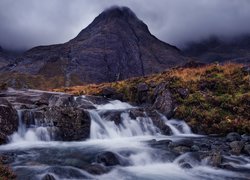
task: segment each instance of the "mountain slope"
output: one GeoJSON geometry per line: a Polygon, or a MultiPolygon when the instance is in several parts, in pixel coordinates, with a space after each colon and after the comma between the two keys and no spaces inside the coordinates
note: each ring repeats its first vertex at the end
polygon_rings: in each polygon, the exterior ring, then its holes
{"type": "MultiPolygon", "coordinates": [[[[52,78],[60,79],[59,86],[67,86],[81,84],[109,82],[126,79],[132,77],[142,76],[163,71],[168,68],[185,63],[185,59],[176,47],[170,45],[159,40],[150,33],[146,24],[139,20],[131,10],[125,7],[114,7],[105,11],[95,18],[93,22],[86,28],[79,33],[77,37],[64,44],[36,47],[26,52],[16,60],[16,64],[3,69],[2,72],[12,72],[9,74],[13,77],[12,73],[23,74],[34,77],[38,76],[45,77],[48,81],[52,78]]],[[[16,84],[12,82],[12,86],[16,84]]]]}

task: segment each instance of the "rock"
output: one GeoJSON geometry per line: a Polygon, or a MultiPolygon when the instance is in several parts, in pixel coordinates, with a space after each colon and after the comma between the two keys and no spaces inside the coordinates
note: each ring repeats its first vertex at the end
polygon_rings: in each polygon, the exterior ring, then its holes
{"type": "Polygon", "coordinates": [[[78,108],[85,109],[96,109],[96,108],[93,103],[92,103],[85,98],[83,98],[80,96],[75,99],[75,103],[76,103],[78,108]]]}
{"type": "Polygon", "coordinates": [[[209,165],[216,167],[217,167],[221,164],[222,160],[221,152],[217,151],[213,152],[209,155],[208,161],[209,159],[209,165]]]}
{"type": "Polygon", "coordinates": [[[183,139],[179,140],[171,142],[169,146],[173,147],[182,146],[191,147],[195,144],[194,143],[191,139],[183,139]]]}
{"type": "Polygon", "coordinates": [[[144,92],[149,90],[149,88],[147,84],[145,83],[139,83],[137,86],[137,92],[144,92]]]}
{"type": "Polygon", "coordinates": [[[47,174],[41,179],[44,180],[56,180],[56,179],[53,175],[49,174],[47,174]]]}
{"type": "Polygon", "coordinates": [[[178,88],[177,91],[182,98],[184,98],[188,97],[189,93],[189,90],[185,88],[178,88]]]}
{"type": "Polygon", "coordinates": [[[111,152],[107,151],[109,152],[104,152],[97,155],[96,160],[98,163],[102,163],[106,166],[111,166],[120,165],[122,164],[119,159],[118,155],[114,154],[116,153],[111,152]]]}
{"type": "Polygon", "coordinates": [[[137,103],[141,104],[146,103],[149,101],[148,94],[149,87],[148,86],[146,83],[139,83],[137,86],[137,103]]]}
{"type": "Polygon", "coordinates": [[[250,136],[246,134],[243,134],[242,136],[242,140],[245,142],[250,142],[250,136]]]}
{"type": "Polygon", "coordinates": [[[72,107],[50,107],[45,113],[45,118],[49,121],[53,123],[54,125],[58,130],[56,133],[57,138],[58,137],[62,137],[60,138],[65,141],[70,141],[83,140],[89,138],[90,130],[90,117],[88,112],[84,110],[72,107]]]}
{"type": "MultiPolygon", "coordinates": [[[[188,152],[192,151],[191,150],[191,148],[186,146],[177,146],[171,149],[176,153],[181,154],[188,152]]],[[[169,147],[171,147],[170,145],[169,147]]]]}
{"type": "Polygon", "coordinates": [[[100,113],[100,116],[105,119],[108,120],[113,121],[116,125],[120,125],[122,122],[121,114],[125,111],[112,110],[108,110],[110,111],[105,111],[102,113],[100,113]]]}
{"type": "Polygon", "coordinates": [[[244,147],[244,152],[249,155],[250,155],[250,144],[246,144],[244,147]]]}
{"type": "Polygon", "coordinates": [[[236,141],[240,141],[241,140],[241,136],[237,133],[236,132],[232,132],[228,134],[227,133],[226,140],[229,142],[236,141]]]}
{"type": "Polygon", "coordinates": [[[99,94],[101,96],[103,96],[107,98],[111,98],[115,96],[116,94],[116,89],[115,89],[111,87],[104,87],[99,94]]]}
{"type": "Polygon", "coordinates": [[[244,146],[244,143],[240,141],[234,141],[230,143],[231,151],[232,154],[236,155],[240,155],[241,152],[244,146]]]}
{"type": "Polygon", "coordinates": [[[153,108],[159,111],[165,115],[166,115],[168,119],[169,118],[173,115],[174,105],[172,98],[172,94],[171,93],[169,90],[165,89],[162,93],[157,95],[156,99],[152,107],[153,108]]]}
{"type": "Polygon", "coordinates": [[[108,172],[110,170],[106,168],[106,167],[99,164],[90,164],[92,165],[87,165],[82,168],[84,170],[91,174],[98,175],[100,175],[108,172]]]}
{"type": "Polygon", "coordinates": [[[162,116],[154,110],[153,111],[151,110],[149,111],[147,111],[147,115],[152,119],[154,125],[158,128],[159,128],[162,134],[169,135],[171,134],[171,132],[170,128],[166,125],[162,116]]]}
{"type": "Polygon", "coordinates": [[[55,95],[51,97],[49,101],[49,106],[52,107],[52,106],[65,107],[67,106],[74,107],[76,106],[76,103],[73,96],[69,95],[55,95]]]}
{"type": "Polygon", "coordinates": [[[188,163],[184,163],[180,165],[182,168],[187,169],[191,169],[193,167],[188,163]]]}
{"type": "Polygon", "coordinates": [[[200,147],[196,145],[193,145],[191,148],[191,150],[195,152],[200,151],[200,147]]]}
{"type": "Polygon", "coordinates": [[[17,131],[18,127],[18,119],[17,112],[12,106],[6,99],[0,98],[0,128],[1,126],[0,133],[0,144],[6,143],[7,139],[7,137],[16,131],[17,131]]]}

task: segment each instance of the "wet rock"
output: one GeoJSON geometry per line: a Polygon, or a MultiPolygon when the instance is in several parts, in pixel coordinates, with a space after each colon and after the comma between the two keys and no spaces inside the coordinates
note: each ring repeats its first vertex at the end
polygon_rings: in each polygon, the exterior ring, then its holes
{"type": "Polygon", "coordinates": [[[147,115],[152,119],[154,125],[159,128],[162,134],[169,135],[171,134],[171,129],[166,125],[162,116],[158,113],[156,112],[158,111],[147,111],[147,115]]]}
{"type": "Polygon", "coordinates": [[[208,161],[209,165],[216,167],[217,167],[221,164],[222,160],[221,152],[217,151],[216,152],[212,152],[209,156],[208,158],[209,162],[208,161]]]}
{"type": "Polygon", "coordinates": [[[187,169],[191,169],[193,167],[188,163],[184,163],[180,165],[182,168],[187,169]]]}
{"type": "Polygon", "coordinates": [[[94,104],[84,98],[80,97],[77,97],[75,100],[76,103],[78,108],[85,109],[95,109],[97,108],[93,105],[94,104]]]}
{"type": "Polygon", "coordinates": [[[200,165],[200,161],[201,161],[199,154],[200,153],[192,152],[188,152],[184,154],[179,156],[179,158],[178,156],[174,162],[179,164],[182,168],[192,168],[192,167],[200,165]]]}
{"type": "Polygon", "coordinates": [[[68,106],[66,107],[75,107],[76,105],[75,101],[73,96],[69,95],[65,95],[67,94],[63,95],[55,95],[50,98],[49,102],[49,106],[51,107],[53,106],[64,107],[68,106]]]}
{"type": "Polygon", "coordinates": [[[30,127],[30,126],[35,124],[34,118],[34,114],[32,110],[23,110],[21,115],[22,115],[21,119],[23,120],[23,124],[24,122],[26,126],[29,127],[30,127]]]}
{"type": "Polygon", "coordinates": [[[6,99],[2,98],[0,98],[0,134],[0,144],[6,143],[7,139],[7,137],[16,131],[17,131],[18,125],[18,118],[16,110],[12,107],[12,106],[6,99]]]}
{"type": "Polygon", "coordinates": [[[180,140],[171,142],[169,146],[173,147],[182,146],[191,147],[195,144],[194,143],[191,139],[182,139],[180,140]]]}
{"type": "Polygon", "coordinates": [[[196,151],[194,152],[200,151],[200,147],[197,145],[193,145],[191,148],[192,151],[196,151]]]}
{"type": "Polygon", "coordinates": [[[82,168],[83,169],[89,173],[91,174],[98,175],[99,175],[109,172],[109,169],[104,166],[103,166],[99,164],[90,164],[92,165],[88,165],[82,168]]]}
{"type": "Polygon", "coordinates": [[[246,134],[243,134],[242,136],[242,140],[245,142],[250,142],[250,136],[246,134]]]}
{"type": "Polygon", "coordinates": [[[105,152],[98,154],[96,158],[96,160],[98,163],[102,163],[106,166],[111,166],[120,165],[122,164],[120,160],[119,159],[118,155],[114,154],[116,153],[110,152],[105,152]]]}
{"type": "Polygon", "coordinates": [[[240,155],[241,152],[244,146],[244,143],[240,141],[234,141],[230,143],[231,151],[232,154],[236,155],[240,155]]]}
{"type": "Polygon", "coordinates": [[[88,112],[84,110],[72,107],[53,107],[48,109],[45,113],[45,117],[48,121],[52,122],[57,129],[56,134],[57,137],[61,137],[62,140],[67,141],[83,140],[88,138],[90,133],[90,117],[88,112]]]}
{"type": "Polygon", "coordinates": [[[145,117],[145,110],[141,108],[138,108],[134,109],[130,109],[129,111],[129,115],[132,119],[136,119],[136,117],[145,117]]]}
{"type": "Polygon", "coordinates": [[[112,110],[108,110],[110,111],[105,111],[102,113],[100,113],[100,116],[105,119],[108,120],[113,121],[116,125],[120,125],[122,122],[121,114],[125,111],[112,110]]]}
{"type": "Polygon", "coordinates": [[[250,144],[246,144],[244,147],[244,152],[249,155],[250,155],[250,144]]]}
{"type": "Polygon", "coordinates": [[[156,148],[165,149],[168,147],[169,143],[173,142],[170,140],[163,140],[157,141],[154,139],[148,142],[148,144],[152,147],[156,148]]]}
{"type": "Polygon", "coordinates": [[[56,179],[53,175],[49,174],[47,174],[41,179],[44,180],[56,180],[56,179]]]}
{"type": "Polygon", "coordinates": [[[230,132],[232,133],[227,134],[226,139],[228,142],[237,141],[241,140],[241,137],[238,133],[234,132],[230,132]]]}
{"type": "Polygon", "coordinates": [[[177,146],[172,149],[175,153],[182,154],[188,152],[192,151],[191,150],[191,148],[186,146],[177,146]]]}

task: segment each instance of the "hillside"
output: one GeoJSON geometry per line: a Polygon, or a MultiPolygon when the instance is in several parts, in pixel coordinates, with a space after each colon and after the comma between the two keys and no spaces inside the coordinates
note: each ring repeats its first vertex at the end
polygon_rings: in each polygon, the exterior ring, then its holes
{"type": "Polygon", "coordinates": [[[140,78],[136,78],[112,83],[107,83],[96,85],[95,84],[83,86],[79,86],[67,88],[55,89],[55,91],[71,93],[77,95],[85,94],[92,95],[99,95],[113,98],[117,98],[137,104],[143,104],[147,107],[157,109],[166,115],[170,118],[176,118],[185,120],[192,128],[196,133],[217,134],[224,134],[230,132],[236,131],[240,133],[250,133],[250,103],[250,81],[249,68],[239,64],[227,64],[223,65],[214,64],[198,67],[182,67],[173,69],[160,73],[140,78]]]}

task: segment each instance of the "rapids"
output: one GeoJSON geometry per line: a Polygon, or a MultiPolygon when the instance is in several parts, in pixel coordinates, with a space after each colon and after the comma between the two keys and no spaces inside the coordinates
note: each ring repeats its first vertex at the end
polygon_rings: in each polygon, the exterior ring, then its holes
{"type": "MultiPolygon", "coordinates": [[[[19,127],[17,132],[10,136],[10,142],[6,145],[0,146],[0,153],[7,154],[11,157],[9,163],[17,175],[17,179],[23,180],[30,179],[42,179],[46,176],[47,178],[52,176],[56,179],[118,179],[131,180],[135,179],[154,180],[161,180],[171,179],[175,180],[216,179],[249,179],[250,161],[250,157],[225,157],[234,161],[240,161],[237,165],[246,170],[244,171],[231,171],[219,168],[210,167],[205,161],[200,161],[195,158],[189,153],[185,153],[179,156],[164,149],[166,144],[157,144],[156,142],[172,141],[190,139],[197,141],[203,141],[204,136],[195,135],[184,121],[174,120],[168,120],[165,116],[161,115],[164,122],[168,125],[172,132],[171,136],[162,135],[157,127],[155,127],[150,117],[137,117],[133,120],[129,115],[127,109],[136,108],[127,103],[116,100],[105,104],[99,105],[93,103],[96,109],[88,110],[91,118],[90,139],[85,141],[71,142],[62,142],[53,140],[53,127],[35,122],[34,127],[26,127],[22,115],[22,110],[18,110],[19,122],[19,127]],[[119,158],[122,163],[111,167],[104,167],[104,165],[96,162],[96,157],[103,152],[112,152],[119,158]],[[107,118],[102,118],[102,114],[108,111],[122,111],[120,125],[107,118]],[[189,164],[192,168],[186,168],[182,166],[184,162],[189,164]],[[98,172],[103,170],[103,174],[98,172]]],[[[86,98],[83,96],[74,99],[81,98],[86,98]]]]}

